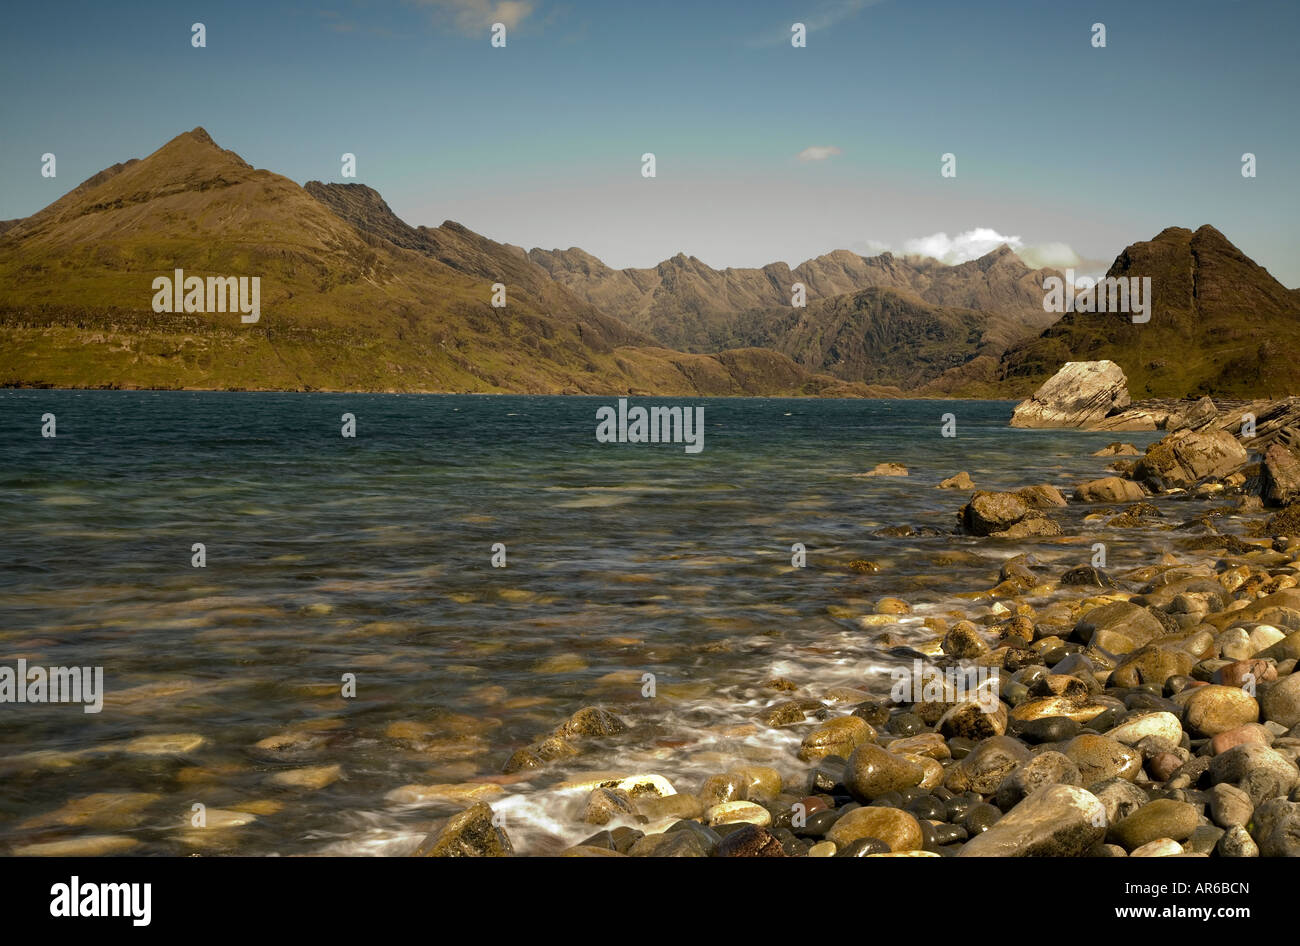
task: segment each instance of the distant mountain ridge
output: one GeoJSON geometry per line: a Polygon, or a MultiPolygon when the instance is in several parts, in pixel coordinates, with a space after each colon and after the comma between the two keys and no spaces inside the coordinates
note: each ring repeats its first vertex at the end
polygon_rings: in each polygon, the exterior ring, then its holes
{"type": "Polygon", "coordinates": [[[1005,246],[960,266],[887,254],[865,258],[841,249],[801,264],[718,270],[680,254],[654,268],[614,270],[581,250],[548,251],[495,242],[449,220],[438,227],[410,226],[365,184],[296,183],[253,166],[196,127],[146,157],[110,165],[30,217],[0,223],[0,384],[49,386],[702,395],[894,396],[902,389],[929,396],[1023,397],[1067,361],[1109,359],[1123,367],[1134,397],[1258,396],[1300,393],[1300,290],[1286,289],[1212,227],[1170,228],[1121,252],[1108,273],[1117,277],[1151,276],[1154,296],[1151,323],[1134,325],[1126,315],[1043,312],[1044,280],[1055,271],[1029,268],[1005,246]],[[152,279],[179,270],[198,276],[257,276],[262,280],[261,321],[252,327],[225,313],[151,311],[152,279]],[[795,281],[807,288],[807,306],[790,305],[795,281]],[[496,283],[506,286],[507,306],[490,304],[496,283]]]}
{"type": "Polygon", "coordinates": [[[925,360],[909,362],[893,372],[878,360],[885,353],[866,344],[857,358],[820,357],[821,347],[805,350],[798,341],[818,334],[792,305],[792,286],[804,284],[809,311],[843,311],[849,308],[879,325],[889,318],[889,311],[869,312],[877,301],[889,300],[896,311],[907,297],[909,311],[931,325],[955,320],[979,327],[943,360],[948,368],[983,354],[997,354],[1014,343],[1037,335],[1058,317],[1042,309],[1044,278],[1060,274],[1050,269],[1032,270],[1004,245],[978,259],[952,266],[927,258],[899,257],[889,253],[867,258],[841,249],[791,267],[781,262],[754,269],[714,269],[695,258],[679,254],[653,268],[614,270],[584,250],[530,250],[528,256],[574,293],[668,346],[696,352],[720,347],[757,345],[782,351],[810,369],[826,371],[850,380],[884,379],[884,383],[909,384],[936,376],[925,360]],[[859,293],[867,289],[895,289],[898,295],[868,294],[851,303],[817,306],[817,302],[859,293]]]}

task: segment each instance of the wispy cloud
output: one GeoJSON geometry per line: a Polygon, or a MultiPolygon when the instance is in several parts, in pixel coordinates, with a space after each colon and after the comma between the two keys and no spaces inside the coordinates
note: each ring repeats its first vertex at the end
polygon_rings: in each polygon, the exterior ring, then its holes
{"type": "Polygon", "coordinates": [[[800,161],[809,162],[817,162],[827,160],[828,158],[842,154],[841,148],[833,146],[810,146],[799,153],[797,156],[800,161]]]}
{"type": "Polygon", "coordinates": [[[951,237],[943,232],[904,241],[903,248],[904,253],[926,256],[951,264],[955,264],[979,258],[1003,244],[1008,245],[1013,251],[1023,247],[1023,240],[1018,236],[1001,235],[995,229],[978,227],[951,237]]]}
{"type": "Polygon", "coordinates": [[[798,19],[763,32],[746,40],[745,45],[754,48],[763,48],[789,43],[791,35],[790,28],[794,22],[803,22],[809,35],[835,25],[857,14],[868,7],[878,4],[883,0],[823,0],[812,8],[811,12],[798,19]]]}
{"type": "Polygon", "coordinates": [[[1032,268],[1082,268],[1104,272],[1107,266],[1104,261],[1084,259],[1068,244],[1063,242],[1051,242],[1029,245],[1018,235],[1005,235],[992,228],[978,227],[951,236],[943,232],[906,240],[898,247],[874,240],[866,241],[865,246],[872,255],[888,251],[931,258],[953,265],[977,259],[1005,244],[1024,262],[1032,268]]]}
{"type": "Polygon", "coordinates": [[[488,29],[495,23],[501,23],[511,31],[534,12],[535,4],[529,0],[414,0],[418,5],[434,9],[437,20],[450,24],[462,32],[473,33],[488,29]]]}

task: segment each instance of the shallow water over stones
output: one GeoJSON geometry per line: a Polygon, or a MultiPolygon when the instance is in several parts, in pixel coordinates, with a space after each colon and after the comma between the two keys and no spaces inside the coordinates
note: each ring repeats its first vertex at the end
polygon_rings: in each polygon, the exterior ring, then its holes
{"type": "MultiPolygon", "coordinates": [[[[937,486],[961,470],[982,490],[1050,483],[1069,496],[1077,483],[1104,476],[1108,458],[1089,456],[1115,435],[1007,429],[1010,403],[703,399],[708,436],[703,454],[594,441],[595,398],[0,391],[0,661],[105,667],[106,700],[99,715],[71,706],[0,706],[0,846],[60,851],[64,843],[132,854],[408,854],[432,822],[484,799],[503,815],[516,853],[556,853],[597,830],[580,822],[597,773],[655,774],[692,793],[707,776],[760,765],[807,784],[799,747],[821,720],[797,701],[821,701],[837,686],[885,697],[893,669],[934,650],[936,620],[987,623],[1001,565],[1018,552],[1033,552],[1042,588],[1024,587],[1023,599],[1040,604],[1066,570],[1087,564],[1103,540],[1112,577],[1177,556],[1203,529],[1170,530],[1225,504],[1214,497],[1165,499],[1139,526],[1107,529],[1104,504],[1043,509],[1064,534],[1015,540],[951,536],[967,492],[937,486]],[[615,712],[629,731],[591,736],[573,756],[547,735],[587,704],[615,712]],[[774,726],[756,717],[788,699],[802,718],[774,726]],[[543,765],[503,772],[514,754],[537,745],[543,765]],[[906,464],[909,477],[861,477],[882,461],[906,464]],[[45,410],[59,415],[59,438],[41,440],[38,420],[45,410]],[[358,416],[357,440],[338,436],[343,411],[358,416]],[[957,414],[958,438],[940,437],[942,414],[957,414]],[[207,567],[191,568],[192,543],[206,543],[207,567]],[[506,544],[508,567],[491,567],[495,542],[506,544]],[[792,544],[806,546],[806,568],[792,566],[792,544]],[[355,674],[356,697],[343,696],[344,674],[355,674]],[[194,804],[205,806],[207,828],[194,826],[194,804]]],[[[1053,593],[1078,601],[1104,589],[1080,585],[1053,593]]],[[[1232,708],[1213,718],[1211,729],[1249,716],[1232,708]]]]}

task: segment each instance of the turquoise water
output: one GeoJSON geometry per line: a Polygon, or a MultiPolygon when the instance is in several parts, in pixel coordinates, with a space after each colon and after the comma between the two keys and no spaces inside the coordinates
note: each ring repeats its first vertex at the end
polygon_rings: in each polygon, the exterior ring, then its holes
{"type": "MultiPolygon", "coordinates": [[[[758,685],[776,673],[818,689],[846,683],[884,694],[892,657],[857,620],[883,594],[903,597],[917,609],[891,631],[923,640],[922,617],[973,613],[977,605],[952,595],[991,587],[1001,560],[1027,547],[1063,570],[1092,556],[1081,507],[1059,512],[1067,537],[1018,544],[949,536],[965,493],[935,488],[940,480],[965,469],[982,489],[1050,482],[1064,488],[1102,473],[1109,460],[1088,456],[1116,435],[1007,429],[1010,402],[635,398],[632,404],[704,406],[705,448],[695,456],[672,444],[598,444],[595,411],[616,398],[55,391],[0,391],[0,664],[103,666],[107,696],[101,714],[66,705],[0,704],[0,849],[97,834],[131,838],[130,853],[399,853],[453,803],[410,803],[387,796],[402,785],[504,783],[492,804],[506,812],[517,847],[548,851],[588,834],[567,820],[576,797],[550,787],[576,770],[658,771],[686,791],[736,757],[767,761],[794,772],[799,730],[736,729],[776,696],[758,685]],[[508,756],[587,704],[605,705],[633,724],[628,737],[564,765],[506,780],[499,775],[508,756]],[[193,804],[256,813],[256,820],[196,832],[188,823],[193,804]],[[858,476],[885,460],[909,466],[907,479],[858,476]],[[256,744],[287,733],[293,751],[270,754],[256,744]],[[896,525],[930,533],[895,538],[873,533],[896,525]],[[807,567],[791,568],[792,544],[807,547],[807,567]],[[953,548],[974,553],[961,564],[937,564],[953,548]],[[339,435],[343,413],[355,414],[357,437],[339,435]],[[40,436],[44,413],[56,415],[57,437],[40,436]],[[206,545],[206,568],[192,567],[193,543],[206,545]],[[945,413],[956,415],[956,438],[940,436],[945,413]],[[493,544],[505,544],[506,568],[492,568],[493,544]],[[878,563],[874,575],[847,568],[856,558],[878,563]],[[656,696],[641,696],[643,674],[655,675],[656,696]],[[356,675],[356,697],[341,695],[345,673],[356,675]],[[75,800],[103,792],[122,799],[75,800]]],[[[1151,563],[1165,534],[1137,531],[1108,539],[1113,569],[1151,563]]],[[[1141,447],[1155,435],[1125,435],[1141,447]]]]}

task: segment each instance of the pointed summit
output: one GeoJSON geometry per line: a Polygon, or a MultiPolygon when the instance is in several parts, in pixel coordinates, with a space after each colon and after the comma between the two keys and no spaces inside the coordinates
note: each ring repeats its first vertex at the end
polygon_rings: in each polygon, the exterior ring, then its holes
{"type": "Polygon", "coordinates": [[[1124,313],[1069,312],[1040,337],[1008,351],[1001,365],[1004,379],[1046,380],[1066,361],[1113,361],[1125,371],[1134,397],[1243,396],[1263,391],[1300,391],[1300,367],[1291,355],[1300,345],[1300,296],[1285,287],[1213,227],[1205,224],[1194,231],[1183,227],[1167,227],[1150,240],[1129,245],[1114,260],[1107,277],[1150,281],[1150,322],[1135,323],[1124,313]]]}
{"type": "Polygon", "coordinates": [[[197,126],[189,132],[185,133],[177,137],[188,137],[198,142],[207,144],[218,147],[207,131],[201,126],[197,126]]]}

